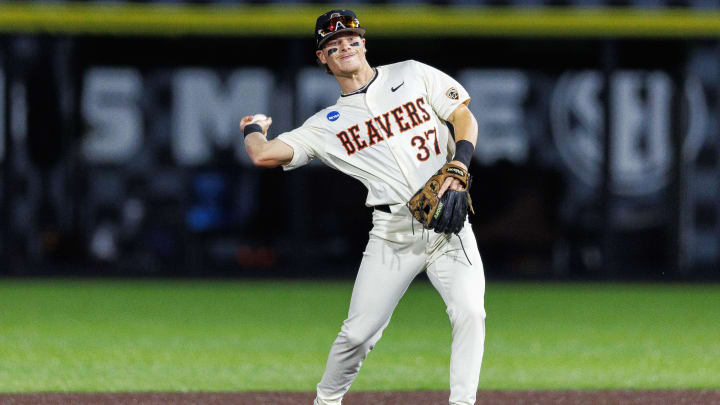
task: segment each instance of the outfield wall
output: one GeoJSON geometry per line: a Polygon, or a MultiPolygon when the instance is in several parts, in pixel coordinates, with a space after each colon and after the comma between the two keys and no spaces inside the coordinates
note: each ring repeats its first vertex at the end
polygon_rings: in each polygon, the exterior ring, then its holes
{"type": "MultiPolygon", "coordinates": [[[[0,113],[3,221],[1,274],[176,275],[298,276],[354,274],[370,228],[363,187],[317,164],[290,173],[253,168],[244,152],[236,121],[245,114],[261,111],[273,116],[274,136],[301,124],[311,114],[338,99],[337,83],[315,65],[311,25],[318,6],[236,8],[118,6],[114,8],[59,4],[37,9],[0,4],[0,30],[3,36],[0,113]]],[[[665,280],[720,276],[720,175],[718,157],[720,145],[720,19],[715,11],[594,9],[575,10],[400,8],[365,6],[369,58],[374,65],[415,58],[454,75],[469,91],[480,131],[472,169],[476,178],[472,192],[478,214],[471,219],[490,277],[614,278],[639,277],[665,280]]]]}

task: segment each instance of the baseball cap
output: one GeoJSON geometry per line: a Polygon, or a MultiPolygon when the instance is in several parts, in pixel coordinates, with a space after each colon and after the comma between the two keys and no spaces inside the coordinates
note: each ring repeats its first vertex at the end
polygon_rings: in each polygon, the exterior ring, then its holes
{"type": "Polygon", "coordinates": [[[342,32],[354,32],[364,37],[365,30],[360,24],[354,12],[350,10],[331,10],[318,17],[316,21],[315,34],[317,49],[320,49],[324,43],[336,34],[342,32]]]}

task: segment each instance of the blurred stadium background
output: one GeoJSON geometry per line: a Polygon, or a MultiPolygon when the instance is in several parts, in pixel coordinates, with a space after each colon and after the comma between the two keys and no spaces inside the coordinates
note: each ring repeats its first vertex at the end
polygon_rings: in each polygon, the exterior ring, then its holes
{"type": "MultiPolygon", "coordinates": [[[[364,206],[365,192],[361,184],[317,164],[292,172],[255,169],[246,157],[236,121],[248,113],[263,112],[273,116],[272,136],[291,129],[339,96],[335,81],[315,65],[312,31],[315,17],[336,3],[252,1],[0,2],[0,132],[1,276],[322,277],[353,278],[370,230],[370,210],[364,206]]],[[[490,279],[720,280],[720,0],[639,0],[619,1],[467,0],[415,1],[346,1],[367,28],[368,60],[375,65],[415,58],[454,75],[470,92],[480,131],[472,168],[476,179],[472,192],[477,214],[471,219],[490,279]]]]}

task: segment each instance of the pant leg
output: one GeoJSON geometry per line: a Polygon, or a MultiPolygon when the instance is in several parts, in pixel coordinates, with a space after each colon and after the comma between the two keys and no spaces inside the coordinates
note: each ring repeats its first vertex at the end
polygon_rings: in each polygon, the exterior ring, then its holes
{"type": "Polygon", "coordinates": [[[450,370],[450,395],[449,404],[454,405],[470,405],[475,404],[476,395],[484,350],[485,324],[484,294],[485,286],[484,271],[474,235],[468,222],[459,234],[470,262],[466,257],[457,235],[446,236],[441,235],[435,244],[427,274],[433,285],[441,295],[446,305],[452,328],[452,340],[450,370]]]}
{"type": "Polygon", "coordinates": [[[316,405],[333,405],[340,404],[343,397],[356,377],[363,361],[379,339],[400,299],[404,294],[412,281],[423,268],[424,263],[422,239],[403,245],[371,236],[364,254],[353,289],[348,316],[331,348],[323,377],[317,387],[316,405]]]}

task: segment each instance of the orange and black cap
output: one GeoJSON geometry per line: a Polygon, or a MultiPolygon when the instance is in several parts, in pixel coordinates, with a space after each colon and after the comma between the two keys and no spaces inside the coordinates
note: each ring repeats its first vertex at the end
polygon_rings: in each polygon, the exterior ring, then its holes
{"type": "Polygon", "coordinates": [[[323,44],[338,33],[345,32],[354,32],[358,34],[362,37],[365,33],[365,29],[361,26],[354,12],[350,10],[331,10],[317,18],[316,23],[315,34],[317,49],[321,49],[323,44]]]}

